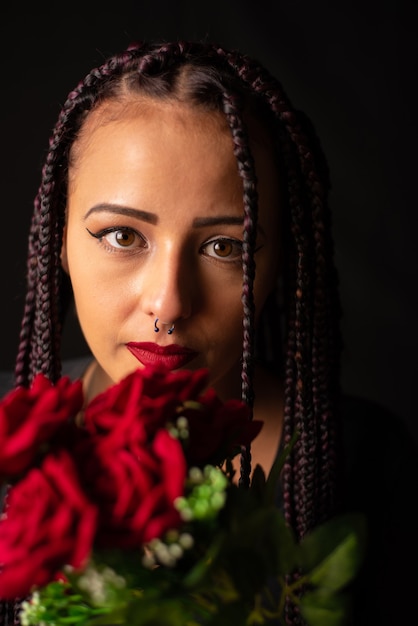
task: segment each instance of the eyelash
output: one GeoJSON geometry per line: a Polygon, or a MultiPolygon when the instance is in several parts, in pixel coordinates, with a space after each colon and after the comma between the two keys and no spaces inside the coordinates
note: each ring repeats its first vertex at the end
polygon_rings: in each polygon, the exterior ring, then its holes
{"type": "Polygon", "coordinates": [[[210,246],[215,246],[216,244],[227,245],[231,245],[232,247],[239,248],[239,252],[238,252],[231,258],[229,258],[229,255],[224,257],[215,254],[211,255],[207,254],[207,256],[211,258],[222,262],[233,263],[241,264],[242,250],[242,241],[233,238],[223,237],[216,237],[206,242],[200,247],[200,251],[202,251],[206,248],[210,246]]]}
{"type": "Polygon", "coordinates": [[[129,227],[114,226],[109,228],[103,229],[95,233],[86,228],[87,231],[90,235],[98,240],[100,244],[104,246],[108,251],[113,252],[123,251],[124,247],[126,252],[131,252],[135,251],[129,246],[121,246],[113,245],[106,241],[105,237],[110,234],[115,233],[131,234],[140,240],[144,245],[140,247],[146,248],[146,240],[139,232],[129,227]]]}
{"type": "MultiPolygon", "coordinates": [[[[139,249],[137,248],[132,249],[131,246],[121,246],[113,245],[104,240],[106,236],[112,233],[117,233],[132,234],[145,244],[140,249],[146,248],[146,240],[139,232],[129,227],[116,226],[100,230],[95,233],[86,228],[87,232],[93,237],[98,240],[101,245],[111,252],[117,252],[125,249],[126,252],[132,252],[139,249]]],[[[222,237],[216,237],[206,242],[200,247],[199,251],[203,252],[205,248],[217,244],[226,245],[230,244],[232,247],[239,248],[239,251],[232,258],[228,258],[229,255],[222,257],[222,256],[206,254],[209,258],[223,262],[241,264],[242,258],[242,251],[243,241],[234,238],[222,237]]],[[[262,246],[256,248],[255,252],[257,252],[262,246]]]]}

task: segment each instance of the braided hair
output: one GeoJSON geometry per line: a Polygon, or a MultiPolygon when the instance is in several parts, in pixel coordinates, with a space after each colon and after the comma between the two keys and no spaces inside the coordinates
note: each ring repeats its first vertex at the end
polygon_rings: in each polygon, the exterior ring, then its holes
{"type": "MultiPolygon", "coordinates": [[[[253,407],[253,370],[255,358],[263,359],[280,369],[284,382],[284,420],[283,441],[286,446],[298,430],[299,437],[284,466],[282,480],[284,516],[298,538],[335,513],[338,505],[339,423],[337,417],[341,343],[339,329],[340,310],[337,275],[334,263],[330,216],[327,200],[329,184],[326,162],[311,123],[304,114],[294,109],[281,85],[260,63],[237,51],[229,51],[213,43],[181,42],[135,43],[90,72],[69,95],[60,113],[49,144],[30,228],[27,273],[27,291],[15,370],[16,384],[27,386],[39,371],[54,381],[61,375],[60,341],[65,315],[71,301],[71,287],[60,261],[65,215],[68,171],[71,149],[88,114],[106,101],[143,95],[155,99],[180,100],[194,106],[223,113],[230,128],[239,172],[243,187],[244,222],[242,303],[243,307],[242,398],[253,407]],[[256,334],[253,289],[255,273],[254,254],[258,204],[256,173],[249,143],[248,113],[259,121],[268,134],[280,167],[278,174],[283,185],[284,201],[279,209],[282,228],[283,270],[280,287],[266,305],[256,334]]],[[[240,484],[245,487],[250,483],[251,455],[248,447],[242,450],[240,484]]],[[[287,619],[289,624],[300,624],[300,616],[289,607],[287,619]]],[[[15,619],[9,606],[9,624],[15,619]]]]}

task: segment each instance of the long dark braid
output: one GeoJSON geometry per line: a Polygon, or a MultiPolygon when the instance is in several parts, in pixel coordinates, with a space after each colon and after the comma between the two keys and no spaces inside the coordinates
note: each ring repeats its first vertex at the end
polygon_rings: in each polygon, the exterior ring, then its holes
{"type": "MultiPolygon", "coordinates": [[[[256,178],[254,162],[249,147],[248,135],[243,122],[243,101],[236,96],[225,94],[224,99],[224,110],[230,126],[234,143],[234,153],[237,160],[238,170],[243,183],[244,231],[242,255],[243,267],[243,290],[242,294],[243,312],[242,386],[242,398],[251,408],[254,402],[252,381],[254,368],[255,308],[253,294],[253,286],[255,275],[255,264],[254,255],[256,236],[258,196],[256,186],[256,178]]],[[[250,447],[242,448],[241,459],[240,486],[249,487],[251,468],[251,452],[250,447]]]]}
{"type": "Polygon", "coordinates": [[[240,76],[258,94],[262,95],[282,123],[286,133],[281,136],[282,153],[286,165],[288,180],[289,225],[294,239],[287,241],[288,247],[287,321],[288,329],[285,371],[285,442],[289,441],[296,428],[300,433],[300,442],[295,448],[293,460],[287,463],[284,472],[285,509],[288,520],[301,536],[317,523],[328,517],[336,504],[335,422],[333,414],[338,397],[340,341],[338,323],[340,316],[337,275],[333,262],[333,247],[329,209],[327,205],[328,173],[325,160],[310,122],[302,113],[294,111],[279,82],[252,60],[232,52],[229,57],[231,64],[240,76]]]}
{"type": "Polygon", "coordinates": [[[116,76],[122,72],[125,65],[132,57],[132,53],[127,51],[112,58],[100,68],[93,69],[87,76],[69,95],[61,111],[50,141],[42,173],[42,181],[35,201],[34,210],[29,239],[29,249],[27,271],[27,292],[15,371],[16,385],[27,385],[39,370],[55,381],[61,374],[60,347],[63,317],[65,316],[69,287],[61,268],[60,257],[64,224],[69,151],[83,121],[85,112],[93,108],[103,90],[99,84],[105,84],[109,76],[116,76]]]}
{"type": "MultiPolygon", "coordinates": [[[[281,149],[287,172],[289,213],[287,225],[293,236],[287,243],[287,342],[285,360],[285,395],[284,442],[288,444],[296,428],[300,437],[292,456],[285,465],[283,476],[284,508],[286,519],[300,537],[337,510],[338,459],[336,453],[338,427],[335,415],[338,397],[340,341],[338,323],[340,316],[337,275],[334,267],[330,217],[326,199],[329,184],[326,163],[311,124],[301,112],[295,114],[280,84],[254,61],[234,52],[229,55],[231,65],[256,93],[262,94],[287,131],[281,135],[281,149]]],[[[298,624],[302,621],[297,607],[287,601],[286,618],[287,624],[298,624]]]]}
{"type": "MultiPolygon", "coordinates": [[[[324,157],[309,121],[292,107],[280,83],[255,61],[235,51],[230,52],[210,44],[178,42],[134,45],[92,70],[68,97],[60,114],[51,139],[35,204],[29,239],[27,292],[15,371],[17,384],[28,385],[39,370],[55,381],[61,374],[60,343],[63,322],[71,294],[68,281],[61,268],[60,255],[65,216],[69,152],[87,114],[105,100],[119,97],[121,93],[142,94],[155,98],[173,98],[224,113],[230,127],[239,171],[243,184],[243,202],[244,208],[242,397],[252,407],[253,401],[253,374],[255,347],[253,285],[255,271],[254,246],[257,218],[257,182],[244,119],[246,107],[255,103],[255,109],[273,137],[282,167],[286,196],[281,221],[285,236],[282,243],[285,249],[284,290],[286,333],[283,344],[274,346],[278,362],[284,352],[283,372],[285,387],[283,443],[288,443],[297,429],[299,437],[283,471],[283,495],[286,520],[300,537],[335,512],[337,505],[337,410],[340,348],[339,323],[340,312],[327,197],[329,182],[324,157]]],[[[244,449],[241,458],[241,486],[249,485],[251,466],[250,449],[244,449]]],[[[300,623],[300,617],[288,607],[288,621],[295,625],[300,623]]]]}

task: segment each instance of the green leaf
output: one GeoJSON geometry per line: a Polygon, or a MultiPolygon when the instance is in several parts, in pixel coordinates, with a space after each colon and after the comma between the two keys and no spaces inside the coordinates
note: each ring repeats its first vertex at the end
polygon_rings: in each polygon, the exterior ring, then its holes
{"type": "Polygon", "coordinates": [[[316,528],[300,542],[299,558],[302,571],[308,575],[309,580],[312,584],[333,590],[337,590],[342,588],[355,577],[363,561],[365,536],[365,517],[361,514],[349,514],[342,516],[336,517],[316,528]]]}
{"type": "Polygon", "coordinates": [[[266,476],[264,471],[261,466],[257,464],[254,469],[251,481],[250,490],[257,500],[261,503],[263,503],[264,499],[266,483],[266,476]]]}
{"type": "Polygon", "coordinates": [[[186,588],[191,589],[202,583],[208,576],[224,546],[226,537],[225,533],[220,533],[207,550],[204,557],[198,561],[190,571],[184,576],[183,583],[186,588]]]}
{"type": "Polygon", "coordinates": [[[221,605],[211,618],[204,622],[208,626],[240,626],[246,624],[246,619],[248,615],[248,611],[245,602],[239,601],[237,602],[221,605]]]}
{"type": "Polygon", "coordinates": [[[123,624],[128,624],[131,626],[196,626],[207,623],[207,611],[201,609],[200,605],[192,600],[191,596],[181,595],[177,597],[162,598],[158,603],[151,599],[142,598],[137,602],[132,602],[125,614],[123,624]]]}
{"type": "Polygon", "coordinates": [[[348,595],[341,593],[338,594],[328,593],[322,590],[304,594],[300,602],[300,606],[301,612],[304,618],[310,626],[347,626],[351,624],[350,613],[350,600],[348,595]]]}
{"type": "Polygon", "coordinates": [[[297,551],[298,547],[291,532],[286,525],[282,513],[275,507],[255,509],[248,513],[226,534],[224,544],[218,558],[218,563],[230,574],[242,596],[249,597],[258,591],[268,579],[289,573],[295,568],[297,551]]]}
{"type": "Polygon", "coordinates": [[[267,478],[264,497],[264,503],[268,505],[276,505],[277,487],[282,469],[286,459],[289,455],[299,435],[298,431],[295,431],[289,443],[280,454],[276,458],[267,478]]]}
{"type": "Polygon", "coordinates": [[[293,533],[286,523],[283,515],[281,511],[275,507],[271,507],[257,512],[253,515],[254,519],[249,521],[253,521],[253,532],[258,534],[253,536],[252,542],[256,536],[256,542],[264,559],[268,573],[276,577],[280,575],[289,574],[296,566],[296,558],[298,547],[293,533]]]}

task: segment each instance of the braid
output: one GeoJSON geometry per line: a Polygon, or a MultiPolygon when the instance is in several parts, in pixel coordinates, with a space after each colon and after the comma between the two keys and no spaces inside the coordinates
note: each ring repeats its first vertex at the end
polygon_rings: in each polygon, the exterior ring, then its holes
{"type": "MultiPolygon", "coordinates": [[[[20,626],[20,614],[23,598],[17,598],[12,601],[4,600],[0,599],[0,626],[20,626]]],[[[0,512],[5,515],[7,508],[9,491],[11,487],[7,487],[4,494],[2,508],[0,512]]]]}
{"type": "Polygon", "coordinates": [[[298,536],[302,536],[317,523],[329,516],[335,505],[336,462],[333,414],[339,375],[338,367],[340,346],[336,322],[340,316],[336,275],[332,261],[333,249],[330,234],[330,219],[326,201],[328,178],[324,160],[312,128],[304,117],[293,110],[279,83],[254,61],[236,53],[230,60],[238,74],[252,89],[264,99],[282,124],[285,133],[281,133],[281,149],[287,172],[289,213],[288,222],[294,240],[284,243],[288,246],[287,307],[287,338],[285,372],[284,440],[287,444],[296,429],[300,434],[292,456],[285,465],[283,481],[284,485],[285,514],[289,523],[296,529],[298,536]],[[315,450],[321,450],[321,454],[315,454],[315,450]]]}
{"type": "Polygon", "coordinates": [[[94,68],[78,86],[69,95],[59,116],[49,143],[49,147],[42,173],[42,181],[34,205],[34,210],[29,237],[27,272],[27,290],[15,369],[16,385],[28,385],[37,372],[42,372],[54,382],[61,374],[60,355],[61,334],[63,318],[66,312],[62,307],[65,302],[62,271],[60,261],[63,229],[65,218],[65,192],[63,188],[66,181],[69,148],[77,133],[83,113],[93,107],[98,97],[100,82],[105,82],[107,77],[122,71],[125,63],[132,59],[136,51],[125,51],[111,59],[100,68],[94,68]]]}
{"type": "MultiPolygon", "coordinates": [[[[287,336],[285,359],[284,442],[288,444],[295,430],[300,434],[291,455],[286,462],[283,473],[283,495],[286,520],[300,538],[336,510],[336,486],[338,478],[336,463],[336,428],[335,413],[338,390],[340,345],[338,327],[340,313],[336,273],[334,267],[329,213],[326,203],[326,190],[328,186],[328,174],[323,157],[312,128],[300,112],[296,115],[286,97],[280,84],[253,61],[238,55],[233,62],[239,75],[255,92],[263,97],[280,121],[285,132],[279,132],[281,151],[287,176],[288,214],[283,216],[285,232],[292,232],[292,237],[285,241],[287,262],[285,284],[287,311],[287,336]],[[301,121],[306,125],[302,130],[301,121]]],[[[303,623],[299,610],[288,600],[286,604],[286,622],[295,626],[303,623]]]]}
{"type": "MultiPolygon", "coordinates": [[[[230,94],[224,94],[224,111],[231,129],[234,146],[234,153],[237,160],[238,170],[243,183],[244,225],[242,263],[243,261],[243,291],[242,295],[243,309],[243,345],[242,378],[242,398],[252,409],[254,400],[252,384],[254,365],[254,328],[255,310],[253,294],[253,286],[255,274],[255,267],[254,254],[256,237],[257,211],[258,198],[256,188],[256,179],[254,163],[248,144],[248,136],[242,120],[242,106],[237,97],[230,94]]],[[[240,486],[249,486],[251,469],[251,458],[250,447],[242,448],[240,486]]]]}
{"type": "Polygon", "coordinates": [[[0,600],[0,626],[19,626],[21,622],[20,621],[20,613],[22,605],[22,600],[19,599],[13,602],[9,602],[0,600]]]}

